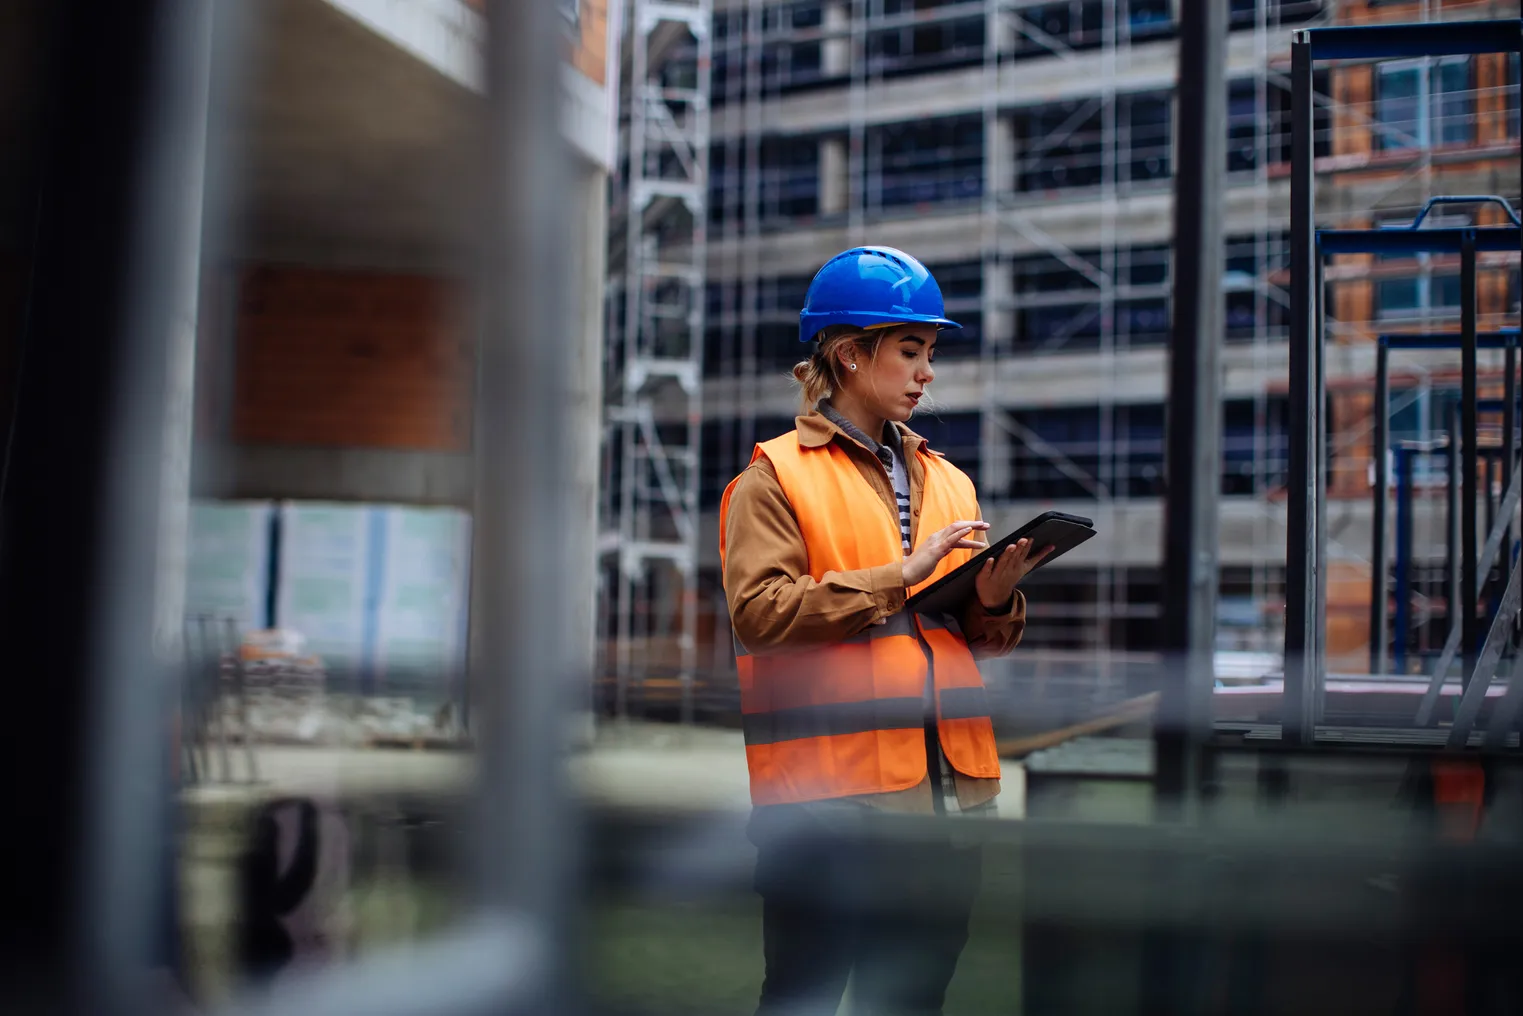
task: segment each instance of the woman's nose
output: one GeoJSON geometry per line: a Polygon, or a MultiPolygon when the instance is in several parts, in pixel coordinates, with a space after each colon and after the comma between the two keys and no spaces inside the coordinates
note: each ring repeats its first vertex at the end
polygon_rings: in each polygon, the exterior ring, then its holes
{"type": "Polygon", "coordinates": [[[917,381],[922,384],[930,384],[934,379],[934,370],[929,363],[923,363],[917,372],[917,381]]]}

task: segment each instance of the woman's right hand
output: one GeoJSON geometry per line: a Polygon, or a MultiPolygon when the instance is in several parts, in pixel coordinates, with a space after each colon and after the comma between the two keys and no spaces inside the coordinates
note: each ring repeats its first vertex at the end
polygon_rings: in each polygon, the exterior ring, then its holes
{"type": "Polygon", "coordinates": [[[986,550],[988,544],[967,539],[971,532],[989,530],[989,524],[982,521],[958,521],[935,533],[928,538],[903,561],[903,577],[906,588],[919,584],[931,576],[941,559],[954,549],[986,550]]]}

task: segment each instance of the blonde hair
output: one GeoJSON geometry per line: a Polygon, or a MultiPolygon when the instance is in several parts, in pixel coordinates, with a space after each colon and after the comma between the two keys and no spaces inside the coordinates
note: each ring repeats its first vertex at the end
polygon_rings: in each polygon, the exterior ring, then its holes
{"type": "Polygon", "coordinates": [[[850,345],[871,360],[875,355],[883,334],[868,332],[850,325],[835,325],[822,330],[816,338],[815,349],[809,358],[798,363],[792,368],[792,375],[801,390],[801,408],[806,415],[823,399],[840,390],[842,386],[838,353],[843,346],[850,345]]]}

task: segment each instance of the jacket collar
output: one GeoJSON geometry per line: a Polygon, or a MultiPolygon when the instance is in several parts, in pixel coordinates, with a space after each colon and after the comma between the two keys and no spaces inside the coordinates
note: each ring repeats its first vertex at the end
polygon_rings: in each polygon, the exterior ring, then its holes
{"type": "MultiPolygon", "coordinates": [[[[808,414],[797,417],[795,421],[801,448],[823,447],[838,437],[856,444],[861,444],[815,409],[808,414]]],[[[939,454],[929,447],[925,439],[901,423],[893,422],[893,426],[899,434],[904,456],[908,460],[923,446],[928,453],[939,454]]]]}

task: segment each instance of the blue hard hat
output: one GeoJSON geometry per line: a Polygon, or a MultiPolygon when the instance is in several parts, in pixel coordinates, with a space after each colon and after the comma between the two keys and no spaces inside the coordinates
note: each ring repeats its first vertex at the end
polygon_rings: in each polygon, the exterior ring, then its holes
{"type": "Polygon", "coordinates": [[[810,342],[821,330],[834,325],[850,325],[863,328],[902,323],[926,323],[948,328],[962,327],[944,316],[944,302],[940,288],[927,268],[916,258],[897,249],[876,245],[848,249],[826,262],[811,282],[800,318],[800,342],[810,342]]]}

